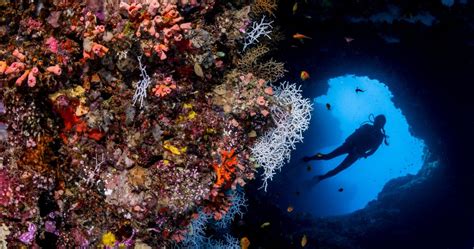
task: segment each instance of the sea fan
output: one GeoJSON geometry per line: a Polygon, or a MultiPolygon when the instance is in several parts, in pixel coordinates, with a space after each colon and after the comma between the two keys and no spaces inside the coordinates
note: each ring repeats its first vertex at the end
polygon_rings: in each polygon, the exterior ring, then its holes
{"type": "Polygon", "coordinates": [[[296,148],[295,143],[303,141],[303,133],[309,126],[311,116],[312,106],[310,100],[302,97],[301,93],[301,89],[294,84],[283,82],[280,87],[275,87],[275,97],[277,104],[271,111],[276,126],[261,137],[252,148],[252,155],[257,165],[263,168],[263,184],[261,188],[267,189],[268,181],[272,179],[277,170],[281,170],[285,163],[290,161],[291,151],[296,148]]]}

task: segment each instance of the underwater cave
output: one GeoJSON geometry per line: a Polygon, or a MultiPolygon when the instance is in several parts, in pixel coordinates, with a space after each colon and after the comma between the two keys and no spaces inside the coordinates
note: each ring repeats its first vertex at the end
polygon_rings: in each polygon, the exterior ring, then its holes
{"type": "Polygon", "coordinates": [[[474,56],[474,0],[363,1],[303,0],[288,1],[268,0],[234,1],[198,0],[99,0],[75,1],[53,0],[0,0],[0,187],[0,248],[81,248],[286,249],[290,248],[317,249],[457,249],[474,248],[474,169],[471,165],[474,136],[474,104],[471,87],[474,56]]]}
{"type": "Polygon", "coordinates": [[[385,84],[374,79],[352,75],[346,75],[330,79],[328,83],[329,88],[326,94],[314,98],[314,109],[312,115],[312,123],[309,129],[305,134],[305,142],[292,156],[292,160],[288,166],[290,170],[282,186],[272,186],[278,189],[290,187],[296,189],[304,188],[301,183],[312,178],[313,176],[322,174],[337,166],[345,157],[345,155],[326,161],[313,161],[306,163],[301,161],[302,157],[320,152],[326,153],[336,148],[361,125],[369,122],[369,115],[385,114],[387,121],[385,128],[389,145],[382,144],[372,156],[360,159],[347,169],[332,177],[319,183],[311,189],[302,192],[304,199],[289,192],[288,198],[282,198],[281,206],[292,205],[315,216],[325,216],[346,214],[365,207],[367,203],[375,199],[386,183],[392,179],[410,174],[416,174],[422,167],[425,147],[424,142],[411,134],[410,127],[401,109],[397,108],[392,100],[393,94],[385,84]]]}

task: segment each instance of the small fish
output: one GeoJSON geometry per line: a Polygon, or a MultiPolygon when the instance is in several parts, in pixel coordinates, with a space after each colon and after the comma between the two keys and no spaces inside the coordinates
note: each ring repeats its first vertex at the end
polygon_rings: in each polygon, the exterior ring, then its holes
{"type": "Polygon", "coordinates": [[[301,240],[301,246],[304,247],[306,246],[307,242],[307,236],[304,234],[301,240]]]}
{"type": "Polygon", "coordinates": [[[331,105],[328,103],[326,103],[326,106],[327,110],[331,110],[331,105]]]}
{"type": "Polygon", "coordinates": [[[300,194],[299,190],[298,192],[297,190],[295,193],[296,196],[299,196],[300,194]]]}
{"type": "Polygon", "coordinates": [[[339,192],[343,192],[344,190],[342,187],[338,189],[339,192]]]}
{"type": "Polygon", "coordinates": [[[344,37],[344,38],[347,44],[348,43],[352,43],[350,42],[354,41],[354,38],[350,37],[344,37]]]}
{"type": "Polygon", "coordinates": [[[293,15],[295,15],[298,8],[298,4],[299,3],[295,2],[292,9],[293,13],[293,15]]]}
{"type": "Polygon", "coordinates": [[[355,89],[356,94],[357,93],[361,92],[365,92],[365,90],[363,90],[358,87],[355,89]]]}
{"type": "Polygon", "coordinates": [[[308,19],[312,19],[312,16],[308,15],[304,15],[305,18],[308,19]]]}
{"type": "Polygon", "coordinates": [[[311,171],[312,169],[311,165],[308,165],[307,167],[307,171],[311,171]]]}
{"type": "Polygon", "coordinates": [[[260,227],[260,228],[264,228],[268,226],[270,226],[270,222],[267,222],[263,223],[260,227]]]}
{"type": "Polygon", "coordinates": [[[242,239],[241,237],[240,243],[241,249],[247,249],[250,245],[250,241],[247,237],[243,237],[242,239]]]}
{"type": "Polygon", "coordinates": [[[295,33],[293,36],[294,39],[302,40],[303,39],[312,39],[312,38],[305,35],[299,33],[295,33]]]}
{"type": "Polygon", "coordinates": [[[295,209],[291,206],[290,205],[287,209],[287,212],[290,213],[295,209]]]}
{"type": "Polygon", "coordinates": [[[303,81],[308,79],[309,77],[310,79],[310,76],[308,72],[306,71],[301,71],[300,76],[301,80],[303,80],[303,81]]]}

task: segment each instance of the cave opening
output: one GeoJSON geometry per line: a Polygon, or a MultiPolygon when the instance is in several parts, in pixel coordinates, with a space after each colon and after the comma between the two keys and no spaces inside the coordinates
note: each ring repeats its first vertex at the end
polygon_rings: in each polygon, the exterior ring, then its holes
{"type": "Polygon", "coordinates": [[[309,130],[305,133],[305,141],[292,156],[289,168],[274,187],[278,192],[285,193],[284,189],[296,189],[297,195],[286,190],[287,196],[280,199],[280,206],[284,208],[289,205],[317,217],[321,217],[347,214],[363,208],[371,201],[375,200],[387,182],[393,179],[410,174],[415,175],[423,165],[426,146],[423,140],[416,137],[412,134],[410,126],[403,112],[394,102],[393,95],[388,86],[384,83],[366,76],[345,75],[332,78],[328,81],[328,88],[325,94],[314,97],[314,107],[313,116],[309,130]],[[326,153],[336,148],[361,125],[369,121],[370,114],[376,115],[383,114],[388,118],[385,128],[388,139],[389,145],[382,144],[374,154],[366,159],[361,158],[350,167],[337,175],[321,182],[309,190],[303,183],[309,180],[314,176],[322,174],[334,168],[344,159],[345,155],[326,161],[312,161],[308,163],[301,162],[301,158],[306,155],[313,155],[318,152],[326,153]]]}

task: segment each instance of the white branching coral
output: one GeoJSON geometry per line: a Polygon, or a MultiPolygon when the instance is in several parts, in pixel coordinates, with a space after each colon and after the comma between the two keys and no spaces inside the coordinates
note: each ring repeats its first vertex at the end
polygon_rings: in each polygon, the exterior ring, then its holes
{"type": "Polygon", "coordinates": [[[223,218],[216,222],[215,226],[221,229],[227,229],[234,219],[236,215],[238,215],[242,218],[244,214],[243,208],[247,209],[247,199],[246,199],[244,191],[241,189],[237,189],[233,194],[231,200],[232,204],[228,211],[227,212],[223,217],[223,218]]]}
{"type": "Polygon", "coordinates": [[[260,38],[263,36],[267,37],[267,38],[271,39],[270,35],[268,35],[272,32],[273,26],[271,25],[274,21],[265,21],[265,17],[264,15],[260,21],[261,22],[255,21],[253,22],[251,27],[246,32],[244,39],[244,44],[243,51],[244,51],[250,46],[258,43],[260,38]]]}
{"type": "Polygon", "coordinates": [[[208,238],[203,248],[208,249],[240,249],[241,247],[238,239],[228,234],[224,235],[224,240],[217,240],[212,238],[208,238]]]}
{"type": "Polygon", "coordinates": [[[1,224],[0,227],[0,249],[7,249],[8,247],[7,242],[6,240],[8,235],[10,235],[10,233],[9,229],[5,224],[1,224]]]}
{"type": "Polygon", "coordinates": [[[210,219],[210,215],[206,214],[203,212],[199,212],[198,214],[199,216],[191,222],[190,226],[189,224],[188,232],[184,240],[181,244],[179,244],[178,248],[189,249],[196,249],[203,248],[202,246],[206,243],[208,239],[206,237],[205,229],[206,229],[209,219],[210,219]]]}
{"type": "Polygon", "coordinates": [[[146,71],[146,66],[143,66],[142,62],[141,61],[142,56],[138,56],[137,58],[139,63],[140,74],[141,80],[137,83],[137,87],[135,91],[135,93],[132,100],[133,101],[133,105],[135,105],[137,101],[140,102],[140,108],[143,108],[144,103],[147,96],[147,90],[149,86],[151,83],[150,77],[148,75],[146,71]]]}
{"type": "Polygon", "coordinates": [[[310,100],[302,97],[301,93],[301,89],[294,84],[283,82],[280,87],[275,87],[275,98],[277,105],[271,110],[272,116],[276,126],[261,137],[251,149],[253,158],[258,167],[263,167],[263,184],[261,188],[267,190],[268,182],[275,175],[277,170],[281,170],[285,163],[290,161],[291,155],[291,151],[295,149],[295,143],[303,141],[303,133],[309,126],[311,116],[312,106],[310,100]]]}
{"type": "Polygon", "coordinates": [[[227,232],[220,238],[208,237],[206,235],[206,230],[208,225],[211,225],[212,219],[211,215],[207,214],[202,211],[198,213],[198,217],[192,221],[188,228],[188,232],[183,242],[181,242],[176,248],[189,249],[239,249],[240,245],[239,240],[228,233],[228,227],[235,217],[237,215],[243,216],[243,209],[247,207],[247,201],[243,189],[238,189],[233,194],[231,199],[232,205],[223,218],[213,225],[220,229],[226,229],[227,232]]]}

